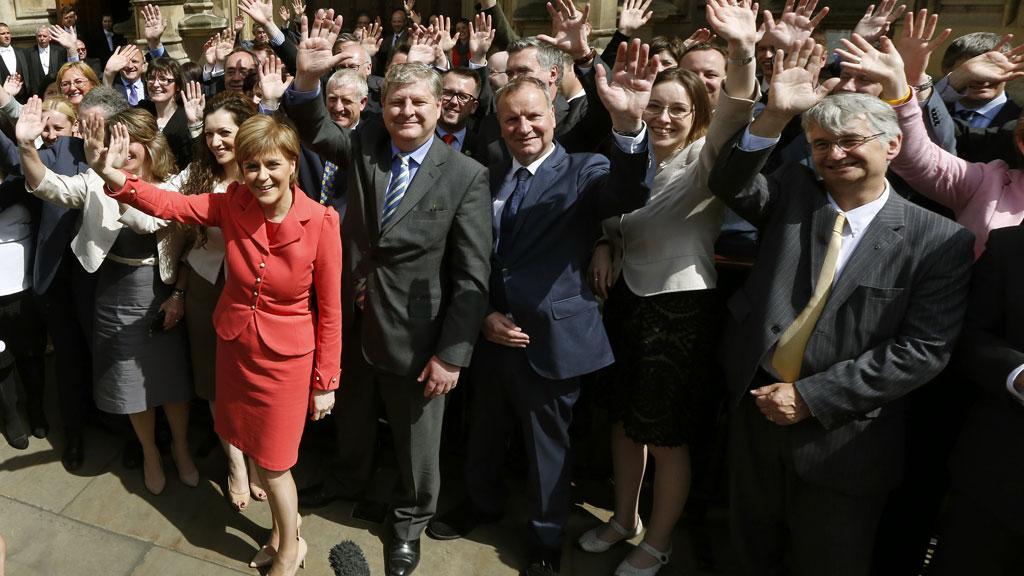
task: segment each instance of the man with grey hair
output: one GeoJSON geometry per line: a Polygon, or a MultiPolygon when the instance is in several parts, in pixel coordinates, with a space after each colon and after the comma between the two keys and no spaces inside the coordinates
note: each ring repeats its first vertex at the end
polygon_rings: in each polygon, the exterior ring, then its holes
{"type": "Polygon", "coordinates": [[[456,384],[460,370],[469,363],[476,335],[486,310],[491,238],[491,216],[487,174],[482,166],[460,154],[434,134],[441,111],[441,77],[428,66],[417,63],[395,64],[382,82],[383,123],[369,123],[353,132],[335,125],[318,95],[320,77],[344,58],[331,52],[343,22],[332,10],[319,10],[308,31],[304,16],[293,85],[285,97],[286,108],[304,142],[323,157],[347,168],[349,204],[342,226],[344,268],[342,297],[344,354],[339,413],[338,458],[326,481],[304,499],[310,505],[361,494],[369,480],[381,403],[394,435],[400,486],[391,506],[386,572],[389,576],[410,575],[419,563],[421,533],[435,512],[440,484],[439,451],[445,396],[456,384]]]}
{"type": "MultiPolygon", "coordinates": [[[[27,64],[27,69],[25,75],[25,88],[29,94],[37,94],[43,88],[42,84],[45,78],[49,76],[51,80],[55,77],[58,70],[69,58],[68,51],[62,46],[52,41],[50,29],[47,25],[37,27],[35,36],[36,44],[33,48],[26,48],[25,53],[27,64]]],[[[77,51],[73,56],[77,61],[77,51]]]]}
{"type": "Polygon", "coordinates": [[[730,401],[730,450],[731,530],[738,574],[869,575],[874,537],[887,493],[899,482],[903,468],[907,393],[931,380],[945,365],[963,321],[973,250],[973,234],[955,223],[912,204],[893,192],[885,177],[887,165],[900,152],[901,136],[893,109],[878,98],[863,94],[824,95],[824,89],[815,90],[823,49],[808,40],[775,62],[767,107],[730,148],[724,149],[709,178],[711,192],[760,230],[761,248],[746,285],[730,299],[719,353],[730,401]],[[818,178],[803,164],[787,164],[768,176],[758,173],[785,124],[801,113],[818,178]]]}

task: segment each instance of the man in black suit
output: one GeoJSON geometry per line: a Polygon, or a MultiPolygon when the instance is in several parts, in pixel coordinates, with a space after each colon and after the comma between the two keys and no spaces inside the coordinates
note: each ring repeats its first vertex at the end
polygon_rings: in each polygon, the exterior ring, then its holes
{"type": "Polygon", "coordinates": [[[76,39],[76,50],[80,61],[84,62],[91,67],[98,77],[102,77],[103,71],[103,65],[99,59],[90,57],[88,51],[87,45],[80,39],[76,39]]]}
{"type": "Polygon", "coordinates": [[[1024,227],[1014,226],[990,232],[985,250],[975,266],[967,316],[956,363],[962,377],[972,384],[980,394],[970,411],[951,460],[952,492],[943,529],[939,532],[939,544],[927,573],[942,576],[969,574],[1024,574],[1024,557],[1019,550],[1024,531],[1024,504],[1018,489],[1024,481],[1024,460],[1020,456],[1024,447],[1024,305],[1019,288],[1024,278],[1024,227]]]}
{"type": "MultiPolygon", "coordinates": [[[[0,22],[0,85],[2,85],[11,74],[21,74],[23,81],[27,78],[28,70],[27,60],[23,52],[17,49],[11,45],[12,39],[10,27],[5,23],[0,22]]],[[[27,100],[29,91],[23,89],[16,98],[18,101],[23,103],[27,100]]]]}
{"type": "Polygon", "coordinates": [[[113,28],[114,24],[113,16],[110,14],[103,14],[101,21],[102,28],[99,34],[90,34],[85,37],[91,53],[99,59],[101,63],[101,67],[106,65],[106,62],[117,47],[125,45],[126,41],[125,37],[121,34],[114,32],[113,28]]]}
{"type": "Polygon", "coordinates": [[[25,84],[29,93],[38,94],[43,88],[44,77],[55,78],[57,72],[62,65],[68,61],[68,52],[64,47],[52,42],[49,27],[44,25],[36,29],[36,46],[24,49],[27,63],[27,74],[25,78],[25,84]]]}
{"type": "Polygon", "coordinates": [[[471,69],[463,67],[448,71],[444,76],[441,102],[442,108],[441,116],[438,121],[436,131],[438,136],[457,151],[486,165],[486,157],[478,157],[478,148],[477,137],[470,124],[479,103],[480,85],[479,75],[471,69]]]}
{"type": "Polygon", "coordinates": [[[944,77],[935,83],[935,91],[942,97],[955,121],[957,140],[957,155],[970,162],[988,162],[995,159],[1002,159],[1012,166],[1016,165],[1018,156],[1014,145],[1004,145],[1012,141],[1006,138],[985,139],[979,137],[980,129],[990,129],[994,132],[1000,128],[1011,134],[1023,109],[1006,94],[1004,82],[979,82],[970,69],[962,64],[995,49],[1004,54],[1012,49],[1011,44],[1001,43],[1002,35],[989,32],[976,32],[959,37],[952,42],[943,55],[941,66],[944,77]]]}
{"type": "Polygon", "coordinates": [[[408,15],[404,9],[397,9],[392,12],[390,19],[391,32],[384,36],[380,47],[376,55],[373,71],[376,75],[382,76],[386,70],[390,56],[395,50],[400,45],[408,39],[408,15]]]}
{"type": "Polygon", "coordinates": [[[343,400],[337,415],[344,432],[339,438],[340,459],[328,484],[332,497],[363,491],[370,475],[379,413],[378,404],[382,403],[395,439],[401,490],[392,504],[387,575],[407,576],[418,566],[420,535],[436,509],[440,481],[438,460],[444,397],[456,383],[461,368],[467,365],[485,308],[491,239],[490,206],[485,169],[452,149],[433,134],[440,113],[441,79],[433,69],[417,63],[393,66],[382,87],[383,123],[369,123],[354,132],[335,126],[319,96],[320,78],[341,60],[331,52],[343,20],[321,10],[298,46],[295,81],[284,102],[304,141],[324,158],[348,168],[348,208],[341,228],[344,245],[343,303],[344,313],[343,400]]]}
{"type": "MultiPolygon", "coordinates": [[[[730,455],[731,527],[738,574],[865,575],[870,571],[874,536],[887,493],[899,482],[903,468],[907,394],[932,379],[945,366],[962,322],[973,255],[973,235],[964,228],[902,199],[885,180],[887,163],[899,153],[901,138],[895,112],[878,98],[863,94],[825,95],[814,92],[823,49],[809,39],[784,58],[777,52],[768,105],[733,147],[723,150],[708,180],[712,192],[760,231],[760,253],[746,283],[730,300],[719,354],[731,405],[730,455]],[[806,165],[787,164],[768,177],[759,173],[783,127],[801,112],[819,180],[806,165]]],[[[881,97],[898,104],[911,96],[903,78],[901,87],[884,84],[881,97]]]]}

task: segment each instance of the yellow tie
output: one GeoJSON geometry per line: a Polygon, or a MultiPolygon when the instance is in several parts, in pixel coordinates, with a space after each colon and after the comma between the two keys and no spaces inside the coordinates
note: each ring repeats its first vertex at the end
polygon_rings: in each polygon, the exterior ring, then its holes
{"type": "Polygon", "coordinates": [[[835,275],[842,238],[842,232],[846,221],[844,213],[839,213],[836,218],[832,234],[815,288],[810,300],[804,309],[779,339],[772,361],[773,366],[783,382],[793,383],[799,378],[803,355],[807,342],[823,309],[835,275]]]}

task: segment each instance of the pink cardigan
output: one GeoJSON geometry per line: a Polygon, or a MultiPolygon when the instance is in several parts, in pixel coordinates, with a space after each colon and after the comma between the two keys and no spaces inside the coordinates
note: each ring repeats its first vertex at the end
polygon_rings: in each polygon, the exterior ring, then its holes
{"type": "Polygon", "coordinates": [[[969,163],[947,152],[930,140],[921,117],[921,111],[915,97],[905,104],[894,107],[903,133],[902,149],[898,157],[891,163],[891,168],[918,192],[952,209],[958,222],[975,233],[975,258],[984,251],[989,232],[997,228],[1019,225],[1024,219],[1024,174],[1019,170],[1010,168],[1001,160],[984,163],[969,163]]]}

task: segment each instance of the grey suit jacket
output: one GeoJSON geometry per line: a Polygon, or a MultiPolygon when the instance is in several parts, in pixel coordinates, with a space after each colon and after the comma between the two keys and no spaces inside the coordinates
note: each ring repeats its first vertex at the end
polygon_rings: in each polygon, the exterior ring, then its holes
{"type": "MultiPolygon", "coordinates": [[[[882,492],[894,486],[902,476],[904,421],[902,397],[930,380],[945,366],[962,324],[973,257],[973,235],[963,227],[892,194],[865,232],[830,293],[804,354],[801,375],[795,384],[813,416],[786,429],[796,472],[807,481],[852,494],[882,492]]],[[[827,199],[823,185],[805,165],[787,164],[767,178],[758,173],[771,149],[748,153],[734,146],[723,151],[708,180],[712,192],[761,232],[759,256],[745,285],[729,301],[720,354],[730,398],[734,407],[746,396],[761,361],[808,302],[825,255],[836,212],[827,199]]]]}
{"type": "Polygon", "coordinates": [[[381,229],[381,215],[391,168],[391,138],[382,123],[363,122],[355,132],[334,125],[320,97],[297,104],[292,91],[286,95],[287,113],[295,121],[302,139],[322,157],[347,168],[348,206],[342,225],[344,272],[342,287],[344,352],[342,366],[349,366],[354,343],[360,343],[365,360],[378,368],[400,375],[416,376],[433,354],[450,364],[466,367],[487,306],[487,290],[492,242],[492,215],[487,171],[436,137],[391,221],[381,229]],[[366,300],[360,324],[354,321],[354,303],[357,286],[366,281],[366,300]]]}

